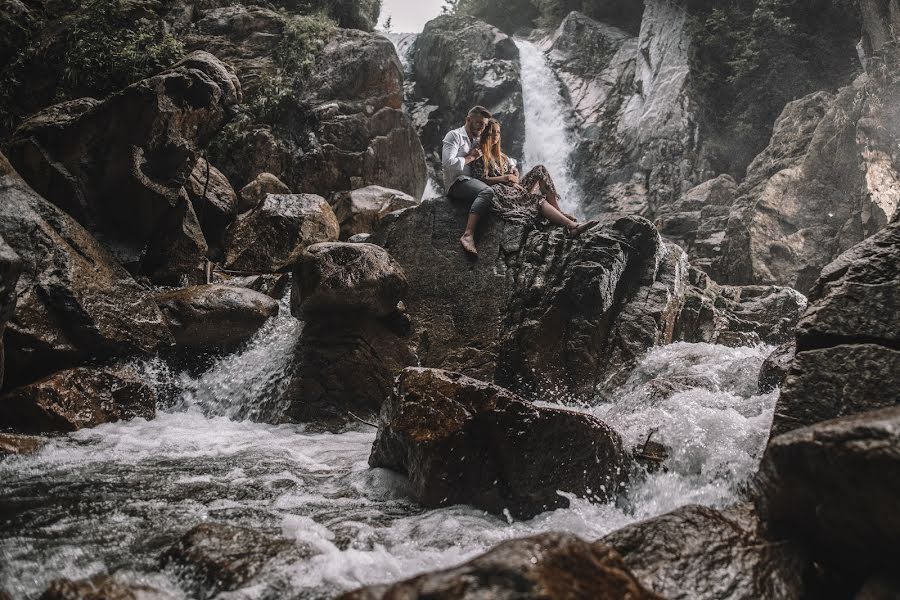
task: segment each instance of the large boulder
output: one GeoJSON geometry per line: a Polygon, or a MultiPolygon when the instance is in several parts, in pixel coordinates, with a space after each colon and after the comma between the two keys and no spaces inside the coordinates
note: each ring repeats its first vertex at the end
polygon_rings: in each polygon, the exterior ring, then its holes
{"type": "MultiPolygon", "coordinates": [[[[16,305],[16,292],[17,284],[22,268],[21,258],[15,252],[0,236],[0,390],[3,386],[4,366],[5,360],[3,338],[6,323],[13,317],[16,305]]],[[[3,160],[1,155],[0,160],[3,160]]]]}
{"type": "Polygon", "coordinates": [[[293,270],[292,313],[304,321],[304,328],[296,349],[295,369],[286,394],[290,399],[289,418],[296,421],[343,421],[351,410],[369,415],[378,412],[385,398],[390,394],[396,375],[404,368],[417,362],[408,345],[409,322],[398,306],[407,292],[407,279],[400,265],[382,248],[369,243],[319,243],[309,247],[293,270]]]}
{"type": "Polygon", "coordinates": [[[211,251],[221,251],[225,230],[235,218],[237,214],[238,202],[237,195],[225,176],[202,157],[197,162],[184,186],[203,234],[209,245],[211,251]]]}
{"type": "Polygon", "coordinates": [[[371,233],[380,221],[387,213],[417,205],[418,201],[404,193],[379,186],[369,186],[355,190],[337,193],[330,201],[341,228],[340,236],[343,241],[360,233],[371,233]]]}
{"type": "Polygon", "coordinates": [[[900,488],[900,408],[896,406],[853,416],[848,416],[795,430],[770,440],[757,479],[757,508],[768,526],[779,535],[798,538],[804,542],[816,559],[831,569],[862,579],[867,575],[892,571],[900,558],[900,512],[897,505],[900,488]]]}
{"type": "Polygon", "coordinates": [[[468,110],[475,105],[483,105],[502,122],[504,150],[512,156],[522,158],[525,138],[524,108],[519,63],[519,52],[513,39],[496,28],[472,17],[457,15],[443,15],[428,22],[418,36],[410,53],[415,87],[413,97],[419,106],[416,112],[417,127],[435,173],[441,172],[440,158],[441,142],[446,132],[463,126],[468,110]]]}
{"type": "Polygon", "coordinates": [[[803,574],[807,564],[805,553],[799,544],[780,539],[768,539],[760,533],[758,519],[743,508],[723,512],[697,505],[689,505],[655,518],[629,525],[606,536],[600,540],[620,554],[626,567],[653,592],[671,600],[715,600],[723,598],[752,600],[762,598],[805,599],[803,574]]]}
{"type": "Polygon", "coordinates": [[[400,190],[418,198],[425,189],[425,164],[423,148],[403,107],[403,72],[392,43],[381,35],[355,30],[329,28],[321,36],[321,45],[314,52],[315,69],[289,92],[278,95],[263,84],[278,81],[283,88],[291,89],[294,73],[276,59],[297,54],[294,44],[319,44],[317,39],[298,41],[296,35],[316,37],[305,17],[296,17],[260,7],[236,4],[205,11],[183,38],[188,48],[214,48],[218,56],[232,62],[251,99],[249,111],[228,128],[213,154],[215,163],[237,187],[244,186],[262,172],[273,174],[295,192],[315,193],[327,197],[337,190],[347,190],[374,184],[400,190]],[[266,103],[278,105],[265,110],[254,110],[253,106],[266,103]]]}
{"type": "Polygon", "coordinates": [[[776,123],[770,144],[751,164],[729,215],[721,256],[711,266],[713,277],[722,282],[740,284],[756,283],[790,285],[804,293],[811,288],[823,267],[847,249],[886,226],[900,206],[900,165],[896,152],[900,134],[900,48],[888,46],[867,61],[867,72],[850,85],[833,94],[818,92],[789,104],[776,123]]]}
{"type": "Polygon", "coordinates": [[[29,382],[56,370],[106,356],[148,355],[172,342],[162,315],[152,299],[82,226],[58,208],[41,198],[18,176],[4,157],[0,156],[0,235],[21,259],[23,269],[16,285],[17,306],[4,334],[6,381],[7,387],[29,382]]]}
{"type": "Polygon", "coordinates": [[[810,307],[798,325],[796,337],[796,355],[790,368],[777,404],[772,433],[777,434],[825,420],[896,404],[900,401],[900,251],[900,214],[887,228],[852,248],[826,267],[810,293],[810,307]]]}
{"type": "Polygon", "coordinates": [[[339,225],[331,207],[323,197],[311,194],[291,194],[281,195],[269,194],[262,203],[252,210],[239,216],[226,232],[225,247],[225,262],[226,268],[244,272],[267,273],[279,272],[291,267],[299,258],[304,249],[311,244],[337,240],[339,235],[339,225]]]}
{"type": "Polygon", "coordinates": [[[79,367],[58,372],[44,379],[18,388],[0,397],[0,426],[9,427],[17,431],[33,433],[46,432],[66,432],[94,426],[104,423],[141,417],[151,419],[155,414],[157,396],[153,388],[133,369],[126,367],[79,367]]]}
{"type": "Polygon", "coordinates": [[[240,213],[244,213],[253,209],[263,202],[268,194],[282,195],[291,193],[288,187],[273,174],[263,172],[256,176],[252,181],[248,183],[240,190],[237,210],[240,213]]]}
{"type": "Polygon", "coordinates": [[[279,311],[278,302],[269,296],[251,289],[231,285],[216,284],[196,286],[157,294],[154,298],[165,318],[176,345],[186,348],[214,350],[226,350],[250,339],[268,319],[277,315],[279,311]]]}
{"type": "Polygon", "coordinates": [[[624,218],[608,227],[591,229],[576,240],[566,238],[562,228],[535,228],[495,218],[487,219],[477,235],[481,258],[476,263],[467,260],[458,242],[469,208],[440,197],[387,217],[370,240],[384,247],[403,268],[410,286],[405,302],[414,327],[414,342],[421,365],[456,371],[523,392],[556,391],[563,395],[593,395],[598,386],[609,384],[611,374],[628,370],[648,348],[670,341],[682,297],[685,265],[683,254],[677,248],[670,252],[650,223],[640,218],[624,218]]]}
{"type": "Polygon", "coordinates": [[[421,504],[431,507],[465,503],[500,515],[507,511],[516,518],[528,519],[542,512],[568,506],[569,501],[560,491],[602,501],[614,498],[630,475],[630,459],[618,434],[598,419],[586,414],[551,408],[537,407],[502,388],[455,373],[435,369],[407,368],[399,377],[394,391],[382,406],[378,432],[369,460],[371,466],[391,469],[408,475],[413,496],[421,504]]]}
{"type": "Polygon", "coordinates": [[[507,541],[460,566],[426,574],[392,585],[372,586],[338,596],[338,600],[425,600],[431,598],[514,600],[526,598],[539,598],[543,600],[587,600],[591,598],[642,600],[656,600],[660,597],[647,590],[628,570],[617,553],[601,543],[590,543],[570,534],[545,533],[535,536],[507,541]]]}
{"type": "Polygon", "coordinates": [[[9,145],[10,160],[38,193],[64,210],[115,250],[121,262],[132,263],[161,280],[177,280],[180,275],[197,278],[197,269],[207,250],[184,186],[199,157],[199,153],[226,122],[241,99],[241,88],[236,76],[215,57],[205,52],[195,52],[159,75],[137,82],[102,102],[79,100],[48,108],[29,119],[16,130],[9,145]],[[175,270],[166,264],[173,241],[181,245],[175,270]]]}

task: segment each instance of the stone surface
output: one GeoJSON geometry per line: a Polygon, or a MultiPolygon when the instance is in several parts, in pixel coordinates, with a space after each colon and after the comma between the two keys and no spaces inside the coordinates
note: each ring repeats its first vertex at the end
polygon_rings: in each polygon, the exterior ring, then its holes
{"type": "Polygon", "coordinates": [[[196,269],[208,249],[202,235],[188,235],[185,230],[199,227],[183,187],[195,165],[201,149],[217,133],[241,99],[241,88],[236,76],[215,57],[205,52],[195,52],[159,75],[138,82],[101,102],[80,100],[49,108],[28,119],[16,130],[9,145],[10,160],[38,193],[67,212],[115,251],[121,262],[138,264],[145,273],[170,281],[181,275],[197,278],[196,269]],[[167,264],[174,239],[179,241],[178,265],[167,264]]]}
{"type": "MultiPolygon", "coordinates": [[[[243,186],[265,171],[274,175],[295,192],[315,193],[328,198],[333,192],[379,184],[420,198],[425,186],[425,164],[423,150],[409,116],[403,111],[403,72],[392,43],[381,35],[354,30],[336,29],[328,33],[324,46],[315,58],[315,68],[297,93],[287,94],[273,114],[252,116],[236,124],[216,155],[216,164],[236,186],[243,186]]],[[[295,17],[257,6],[230,5],[205,11],[184,39],[187,48],[214,48],[217,55],[233,64],[250,97],[260,82],[280,75],[273,57],[278,54],[286,24],[295,17]]]]}
{"type": "Polygon", "coordinates": [[[499,515],[507,511],[516,518],[527,519],[545,511],[568,506],[569,502],[558,490],[604,502],[614,498],[628,479],[631,463],[620,437],[604,423],[589,415],[558,409],[538,407],[502,388],[455,373],[435,369],[407,368],[398,378],[394,392],[384,403],[379,420],[379,431],[369,459],[370,466],[393,469],[408,475],[413,496],[417,502],[429,507],[466,503],[499,515]]]}
{"type": "Polygon", "coordinates": [[[614,551],[600,543],[588,543],[571,534],[546,533],[535,536],[507,541],[458,567],[426,574],[392,585],[372,586],[338,596],[338,600],[423,600],[431,598],[514,600],[529,598],[552,600],[587,600],[593,598],[653,600],[660,598],[646,589],[628,570],[614,551]]]}
{"type": "Polygon", "coordinates": [[[287,186],[283,183],[274,175],[270,173],[261,173],[239,191],[238,213],[244,213],[257,207],[265,198],[269,194],[283,195],[291,193],[287,186]]]}
{"type": "Polygon", "coordinates": [[[888,227],[847,251],[826,267],[810,292],[810,307],[798,325],[796,339],[797,353],[789,371],[776,407],[773,429],[774,434],[841,416],[896,404],[900,401],[900,271],[900,215],[888,227]]]}
{"type": "Polygon", "coordinates": [[[284,296],[291,284],[291,276],[288,272],[278,274],[265,274],[249,276],[231,277],[222,277],[220,283],[228,285],[250,289],[267,295],[276,300],[281,300],[284,296]]]}
{"type": "Polygon", "coordinates": [[[175,600],[172,596],[149,586],[121,583],[109,575],[100,574],[87,579],[79,580],[59,579],[53,582],[44,593],[40,596],[39,600],[175,600]]]}
{"type": "Polygon", "coordinates": [[[4,433],[0,432],[0,457],[7,455],[28,455],[37,452],[46,443],[46,439],[41,437],[35,436],[4,433]]]}
{"type": "Polygon", "coordinates": [[[408,287],[407,279],[400,265],[381,247],[366,243],[329,242],[309,246],[304,252],[293,273],[296,284],[292,312],[298,317],[317,312],[346,311],[358,311],[384,318],[397,310],[397,304],[405,297],[408,287]]]}
{"type": "Polygon", "coordinates": [[[788,371],[795,357],[796,349],[796,344],[792,341],[779,345],[766,359],[761,367],[758,379],[758,388],[761,393],[767,393],[782,386],[787,376],[788,371]]]}
{"type": "Polygon", "coordinates": [[[150,419],[155,415],[156,393],[135,370],[129,367],[81,367],[58,372],[44,379],[15,389],[0,397],[0,425],[29,433],[72,431],[105,423],[139,417],[150,419]]]}
{"type": "Polygon", "coordinates": [[[627,526],[604,537],[601,542],[622,555],[624,566],[649,589],[670,600],[685,600],[722,598],[754,600],[759,598],[804,599],[803,571],[806,566],[806,557],[798,544],[780,539],[767,539],[761,535],[755,515],[735,515],[696,505],[689,505],[661,516],[627,526]]]}
{"type": "Polygon", "coordinates": [[[272,273],[286,270],[296,263],[307,246],[320,242],[337,240],[339,235],[339,225],[329,204],[324,198],[311,194],[297,194],[279,195],[269,194],[262,203],[252,210],[239,216],[226,233],[225,248],[225,263],[227,269],[258,273],[272,273]]]}
{"type": "Polygon", "coordinates": [[[250,339],[268,319],[277,315],[279,310],[278,302],[269,296],[251,289],[221,284],[196,286],[157,294],[154,298],[165,318],[177,346],[200,349],[223,350],[230,349],[250,339]]]}
{"type": "Polygon", "coordinates": [[[172,341],[161,314],[152,299],[85,229],[59,209],[41,198],[18,175],[0,154],[0,235],[22,260],[23,269],[16,286],[17,306],[4,334],[6,386],[31,382],[43,375],[88,360],[107,356],[148,355],[172,341]]]}
{"type": "Polygon", "coordinates": [[[418,131],[435,175],[441,172],[441,145],[444,135],[449,131],[463,126],[468,110],[475,105],[483,105],[502,122],[504,151],[511,156],[522,158],[525,136],[524,109],[518,60],[519,53],[513,39],[490,25],[472,17],[443,15],[429,21],[417,38],[410,54],[415,85],[413,97],[417,105],[413,111],[418,131]]]}
{"type": "Polygon", "coordinates": [[[574,240],[566,238],[561,228],[536,229],[498,219],[488,218],[477,234],[480,259],[474,263],[466,259],[458,240],[468,214],[467,208],[440,197],[387,217],[370,240],[385,248],[402,267],[411,285],[405,302],[414,328],[413,343],[421,365],[456,371],[524,393],[555,392],[566,395],[593,395],[598,386],[607,384],[611,374],[627,370],[648,348],[670,341],[679,306],[684,264],[674,251],[670,253],[649,221],[629,217],[604,228],[595,228],[574,240]],[[629,304],[627,319],[619,317],[629,304]]]}
{"type": "Polygon", "coordinates": [[[900,512],[896,509],[900,492],[900,407],[894,407],[844,417],[795,430],[771,439],[761,464],[756,484],[758,512],[774,532],[803,540],[816,559],[841,571],[856,575],[873,574],[885,569],[892,572],[900,556],[900,512]]]}
{"type": "Polygon", "coordinates": [[[197,526],[186,533],[175,545],[165,552],[162,558],[162,563],[173,563],[181,567],[189,576],[202,582],[204,589],[213,595],[218,592],[232,590],[249,581],[272,561],[290,555],[297,559],[296,546],[292,542],[252,529],[219,523],[209,522],[197,526]]]}
{"type": "MultiPolygon", "coordinates": [[[[0,390],[3,386],[5,359],[3,337],[6,323],[13,317],[17,301],[16,294],[17,283],[22,269],[22,260],[0,235],[0,390]]],[[[0,154],[0,161],[4,160],[0,154]]]]}
{"type": "Polygon", "coordinates": [[[360,233],[371,233],[383,217],[387,213],[417,205],[417,201],[407,194],[379,186],[370,186],[347,192],[339,192],[332,198],[331,203],[341,228],[340,237],[343,241],[360,233]]]}
{"type": "Polygon", "coordinates": [[[211,250],[220,250],[222,245],[225,230],[237,215],[238,200],[237,195],[225,176],[217,169],[201,157],[197,162],[186,183],[185,187],[199,225],[209,245],[211,250]]]}

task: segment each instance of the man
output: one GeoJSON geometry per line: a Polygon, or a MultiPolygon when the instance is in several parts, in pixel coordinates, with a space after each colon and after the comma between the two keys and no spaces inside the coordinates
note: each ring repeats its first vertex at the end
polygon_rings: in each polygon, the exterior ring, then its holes
{"type": "Polygon", "coordinates": [[[474,240],[474,232],[479,219],[489,211],[494,194],[489,185],[471,177],[470,163],[481,157],[482,153],[479,146],[479,138],[492,114],[482,106],[475,106],[468,112],[464,126],[448,132],[443,141],[442,156],[442,164],[445,192],[450,199],[471,204],[470,212],[464,233],[460,239],[461,246],[473,257],[477,257],[477,251],[474,240]]]}

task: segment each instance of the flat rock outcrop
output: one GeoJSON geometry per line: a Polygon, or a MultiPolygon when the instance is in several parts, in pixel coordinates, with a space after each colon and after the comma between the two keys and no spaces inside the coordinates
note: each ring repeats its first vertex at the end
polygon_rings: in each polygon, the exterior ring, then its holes
{"type": "Polygon", "coordinates": [[[494,27],[472,17],[444,15],[428,22],[417,38],[409,54],[415,86],[412,98],[416,103],[414,113],[419,134],[435,173],[441,173],[440,156],[442,138],[447,132],[462,126],[470,107],[477,105],[483,105],[502,122],[504,150],[511,156],[522,158],[525,138],[524,108],[519,63],[519,52],[513,39],[494,27]]]}
{"type": "Polygon", "coordinates": [[[272,273],[286,270],[297,261],[305,248],[311,244],[337,240],[339,235],[339,224],[330,205],[323,197],[312,194],[268,194],[262,202],[250,211],[239,216],[226,232],[225,243],[225,267],[232,270],[257,273],[272,273]]]}
{"type": "Polygon", "coordinates": [[[659,596],[646,589],[624,564],[616,552],[602,543],[590,543],[570,534],[545,533],[535,536],[508,541],[457,567],[426,574],[392,585],[372,586],[339,596],[337,600],[424,600],[428,598],[451,598],[462,600],[489,598],[496,600],[511,600],[523,598],[539,598],[549,600],[587,600],[591,598],[642,600],[659,600],[659,596]]]}
{"type": "Polygon", "coordinates": [[[277,315],[279,311],[278,301],[265,294],[247,288],[230,285],[214,284],[189,287],[157,294],[154,298],[165,318],[176,345],[185,348],[226,351],[250,339],[268,319],[277,315]]]}
{"type": "Polygon", "coordinates": [[[394,391],[382,406],[378,434],[369,459],[370,466],[387,468],[407,474],[415,500],[429,507],[466,503],[499,515],[507,511],[516,518],[528,519],[542,512],[568,506],[569,502],[559,491],[604,501],[614,498],[630,475],[631,462],[619,435],[596,417],[571,411],[535,406],[505,389],[455,373],[435,369],[407,368],[399,377],[394,391]]]}
{"type": "Polygon", "coordinates": [[[796,355],[791,365],[776,407],[772,430],[776,434],[842,416],[897,404],[900,400],[900,268],[900,215],[888,227],[852,248],[823,269],[822,274],[810,292],[810,307],[798,325],[796,337],[796,355]]]}
{"type": "Polygon", "coordinates": [[[724,512],[697,505],[689,505],[663,515],[624,527],[604,537],[600,541],[620,554],[627,569],[649,589],[670,600],[685,600],[727,598],[751,600],[762,598],[800,599],[805,597],[803,573],[808,561],[800,544],[779,539],[767,539],[759,532],[759,519],[741,507],[724,512]]]}
{"type": "Polygon", "coordinates": [[[177,282],[183,277],[198,279],[197,270],[208,249],[184,186],[199,158],[199,153],[224,124],[242,98],[240,85],[235,75],[216,58],[205,52],[194,52],[165,72],[134,84],[102,101],[78,100],[48,108],[25,121],[14,134],[9,145],[10,159],[25,180],[42,196],[64,210],[113,250],[121,262],[136,265],[141,271],[163,282],[177,282]]]}
{"type": "Polygon", "coordinates": [[[900,407],[893,407],[845,417],[795,430],[771,439],[761,464],[756,484],[758,510],[765,523],[779,535],[797,538],[803,542],[816,559],[831,568],[862,580],[867,576],[891,571],[900,559],[900,514],[897,503],[900,490],[900,407]]]}
{"type": "Polygon", "coordinates": [[[340,239],[345,240],[355,235],[372,232],[383,217],[388,213],[417,205],[418,201],[406,194],[397,190],[393,190],[379,186],[367,186],[367,187],[335,194],[330,201],[340,225],[340,239]]]}
{"type": "Polygon", "coordinates": [[[0,397],[0,425],[22,432],[30,433],[51,432],[66,432],[94,426],[104,423],[141,417],[151,419],[155,414],[157,396],[153,388],[141,378],[137,372],[127,367],[79,367],[56,373],[44,379],[15,389],[0,397]]]}
{"type": "Polygon", "coordinates": [[[87,360],[109,356],[148,355],[172,342],[162,315],[150,296],[83,227],[61,210],[36,194],[15,172],[10,164],[0,154],[0,235],[22,260],[22,273],[16,284],[17,305],[4,333],[6,387],[30,382],[55,370],[75,365],[87,360]]]}

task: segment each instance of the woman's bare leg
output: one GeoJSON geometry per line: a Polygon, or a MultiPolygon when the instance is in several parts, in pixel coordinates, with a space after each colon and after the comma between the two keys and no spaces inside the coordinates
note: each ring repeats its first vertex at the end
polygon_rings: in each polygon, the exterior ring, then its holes
{"type": "Polygon", "coordinates": [[[540,206],[541,214],[551,222],[551,223],[567,227],[572,227],[576,225],[576,222],[570,219],[548,200],[542,202],[540,206]]]}

